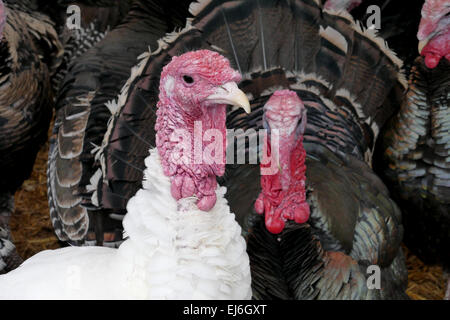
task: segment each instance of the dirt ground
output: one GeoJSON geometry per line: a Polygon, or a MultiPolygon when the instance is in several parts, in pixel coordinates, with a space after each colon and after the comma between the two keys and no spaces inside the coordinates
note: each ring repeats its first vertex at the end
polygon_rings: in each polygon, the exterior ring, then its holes
{"type": "MultiPolygon", "coordinates": [[[[40,251],[47,249],[54,249],[61,246],[53,231],[49,215],[47,198],[46,172],[48,148],[48,143],[42,149],[37,158],[32,175],[17,192],[15,196],[16,209],[11,224],[14,241],[20,254],[26,259],[40,251]]],[[[443,274],[442,267],[426,265],[415,256],[404,246],[407,259],[407,264],[409,275],[409,280],[407,293],[412,299],[419,300],[439,300],[443,299],[445,292],[445,285],[446,281],[443,274]]]]}

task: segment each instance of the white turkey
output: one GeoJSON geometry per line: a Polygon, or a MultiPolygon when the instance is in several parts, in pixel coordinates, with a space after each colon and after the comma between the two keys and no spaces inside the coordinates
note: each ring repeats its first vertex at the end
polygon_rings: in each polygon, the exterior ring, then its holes
{"type": "Polygon", "coordinates": [[[6,272],[17,266],[21,261],[12,243],[9,228],[9,221],[14,208],[14,193],[30,175],[38,150],[47,140],[47,134],[52,114],[53,105],[53,94],[50,79],[60,62],[63,51],[53,24],[47,16],[38,12],[32,2],[26,0],[16,1],[12,0],[4,3],[0,0],[0,58],[1,62],[0,73],[0,273],[6,272]]]}
{"type": "MultiPolygon", "coordinates": [[[[225,165],[223,157],[215,157],[213,162],[195,162],[195,123],[200,122],[205,130],[213,130],[226,137],[226,105],[231,104],[249,110],[249,100],[236,84],[241,78],[240,74],[229,66],[229,61],[216,52],[203,50],[190,52],[173,58],[161,73],[159,102],[151,107],[156,111],[157,148],[150,148],[150,156],[146,157],[143,187],[128,201],[126,217],[123,222],[126,239],[119,249],[103,247],[71,247],[41,252],[27,260],[18,268],[0,277],[1,299],[251,299],[251,284],[249,263],[245,241],[241,235],[241,230],[224,197],[226,189],[217,185],[215,177],[224,173],[225,165]],[[184,147],[180,152],[180,139],[186,139],[184,147]]],[[[226,144],[217,137],[215,150],[221,150],[224,156],[226,144]]]]}
{"type": "MultiPolygon", "coordinates": [[[[445,271],[450,272],[450,118],[450,3],[446,1],[437,1],[427,0],[423,6],[422,17],[417,35],[416,43],[422,56],[415,60],[410,72],[409,87],[398,112],[385,129],[380,140],[380,150],[382,157],[377,166],[403,212],[405,231],[405,244],[425,262],[442,264],[445,271]]],[[[450,299],[450,281],[447,287],[446,299],[450,299]]]]}
{"type": "MultiPolygon", "coordinates": [[[[262,129],[263,106],[271,95],[280,88],[294,91],[304,103],[308,120],[304,135],[306,155],[306,199],[310,209],[310,219],[302,225],[284,221],[286,226],[280,234],[274,235],[267,231],[263,218],[254,211],[254,203],[260,193],[260,169],[253,157],[253,165],[228,164],[224,179],[219,180],[228,190],[226,196],[238,221],[244,228],[252,270],[253,298],[319,299],[402,299],[407,297],[405,293],[407,278],[405,263],[400,247],[403,232],[400,213],[384,185],[371,170],[372,153],[380,129],[396,110],[384,102],[402,93],[406,84],[401,72],[401,62],[372,31],[363,30],[348,14],[324,11],[317,0],[302,0],[273,1],[269,0],[229,1],[211,1],[193,2],[190,8],[192,15],[183,30],[172,33],[160,40],[158,49],[143,55],[117,100],[108,104],[112,117],[89,115],[98,126],[96,146],[77,151],[81,158],[93,159],[83,164],[83,169],[90,173],[81,180],[74,180],[72,192],[79,192],[76,201],[67,201],[67,207],[55,208],[52,214],[57,230],[68,230],[63,237],[84,240],[90,223],[98,231],[97,238],[103,240],[108,219],[119,220],[127,213],[126,203],[140,189],[148,149],[154,147],[157,140],[154,129],[156,115],[150,106],[157,102],[159,77],[163,67],[172,57],[193,49],[215,50],[228,57],[234,67],[244,75],[240,87],[251,99],[252,111],[248,116],[239,110],[231,110],[228,115],[228,129],[262,129]],[[381,289],[369,289],[366,282],[369,276],[368,268],[375,264],[381,269],[381,289]]],[[[50,191],[53,196],[62,191],[55,182],[55,172],[67,173],[66,167],[53,160],[50,170],[50,191]]],[[[229,157],[236,160],[244,152],[248,161],[251,154],[255,154],[254,145],[238,145],[234,154],[229,150],[229,157]]],[[[58,127],[70,126],[68,119],[61,119],[58,127]]],[[[89,132],[80,126],[80,138],[89,132]]]]}

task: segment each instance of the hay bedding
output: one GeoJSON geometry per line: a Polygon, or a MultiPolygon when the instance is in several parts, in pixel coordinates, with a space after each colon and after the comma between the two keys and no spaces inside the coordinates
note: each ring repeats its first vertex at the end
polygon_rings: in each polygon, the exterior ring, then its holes
{"type": "MultiPolygon", "coordinates": [[[[40,150],[31,176],[15,194],[15,200],[16,208],[11,223],[12,234],[19,253],[25,259],[30,257],[40,251],[48,249],[54,249],[60,247],[61,245],[54,233],[49,216],[49,212],[47,200],[46,170],[47,166],[48,143],[40,150]]],[[[412,299],[419,300],[442,300],[445,294],[445,285],[446,281],[441,267],[426,265],[415,256],[404,246],[404,252],[406,253],[407,265],[409,276],[407,293],[412,299]]]]}
{"type": "Polygon", "coordinates": [[[25,259],[35,254],[40,251],[48,249],[55,249],[60,247],[58,239],[54,233],[53,229],[49,216],[49,209],[47,199],[47,191],[46,176],[48,148],[48,142],[38,154],[30,179],[25,181],[21,188],[15,193],[15,211],[11,220],[11,228],[14,242],[20,255],[25,259]]]}

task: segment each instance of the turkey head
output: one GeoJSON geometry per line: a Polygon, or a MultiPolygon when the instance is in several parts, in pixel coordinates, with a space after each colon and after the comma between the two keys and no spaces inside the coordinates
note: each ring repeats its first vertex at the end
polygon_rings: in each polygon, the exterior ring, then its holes
{"type": "Polygon", "coordinates": [[[264,148],[264,156],[261,166],[261,181],[262,191],[255,203],[255,209],[258,214],[265,214],[265,223],[268,230],[275,234],[279,233],[283,230],[286,220],[294,220],[298,223],[304,223],[308,220],[310,211],[309,206],[306,202],[305,185],[305,173],[306,169],[305,162],[306,154],[303,144],[303,136],[306,125],[306,109],[296,93],[289,90],[280,90],[273,94],[264,107],[264,126],[268,132],[265,139],[264,148]],[[274,160],[278,169],[276,173],[264,172],[266,168],[273,167],[274,160]]]}
{"type": "Polygon", "coordinates": [[[427,0],[424,4],[422,10],[422,16],[417,37],[419,41],[419,53],[425,57],[425,63],[428,68],[435,68],[443,57],[450,61],[450,2],[447,0],[427,0]]]}
{"type": "Polygon", "coordinates": [[[171,178],[171,194],[177,200],[184,198],[194,196],[198,198],[197,206],[201,210],[208,211],[215,205],[216,199],[215,190],[217,186],[216,176],[222,176],[225,170],[226,126],[226,105],[234,105],[244,108],[246,112],[250,111],[249,101],[244,93],[238,89],[237,83],[241,80],[241,76],[238,72],[231,68],[228,60],[216,52],[205,50],[199,50],[186,53],[177,57],[173,57],[170,63],[164,67],[161,77],[157,117],[155,128],[157,130],[156,143],[161,158],[164,174],[171,178]]]}

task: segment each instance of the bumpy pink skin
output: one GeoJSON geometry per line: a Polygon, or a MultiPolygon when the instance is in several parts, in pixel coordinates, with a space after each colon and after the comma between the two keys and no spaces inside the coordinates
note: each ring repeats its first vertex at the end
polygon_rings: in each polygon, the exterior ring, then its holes
{"type": "MultiPolygon", "coordinates": [[[[287,90],[281,90],[274,93],[264,107],[265,117],[273,135],[276,128],[280,132],[279,145],[279,163],[280,171],[273,175],[262,175],[261,180],[262,191],[255,203],[255,211],[260,214],[265,214],[265,224],[270,233],[279,234],[284,228],[286,220],[293,220],[298,223],[304,223],[309,219],[310,209],[306,199],[305,184],[306,178],[305,174],[306,170],[305,160],[306,154],[303,144],[303,134],[306,123],[306,111],[302,102],[295,92],[287,90]],[[301,118],[301,125],[297,124],[301,118]]],[[[272,152],[272,146],[266,136],[264,148],[267,150],[263,153],[270,157],[272,152]]],[[[263,161],[262,168],[271,166],[270,162],[263,161]]]]}
{"type": "Polygon", "coordinates": [[[3,30],[6,23],[6,9],[3,2],[0,0],[0,41],[3,37],[3,30]]]}
{"type": "MultiPolygon", "coordinates": [[[[216,176],[223,176],[225,169],[226,127],[226,104],[213,105],[206,98],[216,92],[216,88],[228,82],[239,82],[241,78],[240,74],[231,68],[228,60],[217,53],[207,50],[200,50],[187,53],[173,59],[169,64],[165,66],[161,75],[160,88],[156,126],[156,143],[161,159],[164,174],[171,178],[171,195],[177,200],[188,197],[195,196],[199,199],[197,205],[200,210],[209,211],[216,203],[215,191],[217,186],[216,176]],[[194,125],[195,121],[201,121],[203,133],[207,130],[213,128],[222,131],[223,162],[208,164],[203,162],[195,163],[194,146],[194,134],[194,125]],[[180,153],[178,142],[172,134],[178,129],[185,129],[187,139],[190,143],[190,147],[180,153]],[[192,77],[195,81],[191,84],[186,83],[182,77],[186,75],[192,77]],[[182,161],[173,161],[181,157],[182,161]]],[[[203,149],[207,146],[208,142],[203,142],[203,149]]]]}
{"type": "Polygon", "coordinates": [[[443,57],[450,61],[450,16],[446,16],[450,11],[450,2],[447,0],[426,0],[422,9],[422,17],[417,35],[418,40],[421,41],[429,39],[428,43],[422,50],[420,54],[425,57],[425,63],[428,68],[435,68],[443,57]]]}
{"type": "Polygon", "coordinates": [[[345,10],[349,12],[360,5],[362,2],[362,0],[327,0],[327,1],[324,6],[325,9],[331,9],[336,11],[341,10],[345,10]]]}

